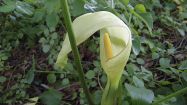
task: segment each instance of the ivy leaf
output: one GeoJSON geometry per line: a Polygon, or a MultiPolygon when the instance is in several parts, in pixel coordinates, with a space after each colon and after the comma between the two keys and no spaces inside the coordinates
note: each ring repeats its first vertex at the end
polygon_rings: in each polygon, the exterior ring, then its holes
{"type": "Polygon", "coordinates": [[[133,9],[129,6],[127,6],[127,7],[132,14],[134,15],[138,18],[145,23],[151,35],[152,35],[153,22],[153,18],[151,14],[151,13],[148,12],[144,13],[138,13],[133,10],[135,9],[133,9]]]}
{"type": "Polygon", "coordinates": [[[7,79],[6,77],[2,76],[0,76],[0,83],[4,83],[7,79]]]}
{"type": "Polygon", "coordinates": [[[150,30],[152,30],[153,26],[153,18],[151,14],[152,13],[147,13],[149,12],[145,13],[139,13],[142,18],[143,16],[144,21],[150,30]]]}
{"type": "Polygon", "coordinates": [[[38,101],[39,97],[29,98],[29,101],[32,101],[27,103],[23,105],[36,105],[38,101]],[[31,103],[32,102],[32,103],[31,103]]]}
{"type": "Polygon", "coordinates": [[[74,15],[75,17],[85,13],[86,12],[84,8],[84,4],[86,4],[81,0],[69,0],[70,6],[70,11],[73,17],[74,15]]]}
{"type": "Polygon", "coordinates": [[[48,45],[43,45],[43,49],[42,49],[44,53],[46,53],[50,50],[50,46],[48,45]]]}
{"type": "Polygon", "coordinates": [[[61,103],[62,94],[58,92],[58,91],[53,89],[49,89],[49,90],[44,92],[40,97],[41,100],[44,104],[49,105],[60,105],[61,104],[60,101],[61,103]]]}
{"type": "Polygon", "coordinates": [[[58,15],[56,15],[58,14],[54,12],[52,13],[47,15],[46,19],[47,25],[49,28],[55,28],[58,23],[59,19],[58,15]]]}
{"type": "Polygon", "coordinates": [[[142,4],[138,4],[135,6],[135,10],[140,13],[146,13],[146,10],[144,5],[142,4]]]}
{"type": "Polygon", "coordinates": [[[95,76],[95,72],[93,70],[89,70],[85,75],[88,79],[93,79],[95,76]]]}
{"type": "Polygon", "coordinates": [[[45,15],[45,10],[43,9],[39,9],[35,10],[35,11],[34,15],[32,19],[34,22],[38,22],[42,20],[45,15]]]}
{"type": "Polygon", "coordinates": [[[6,5],[0,6],[0,12],[5,12],[3,13],[12,12],[16,7],[16,1],[12,0],[3,0],[5,4],[6,5]]]}
{"type": "Polygon", "coordinates": [[[47,11],[48,14],[52,14],[53,12],[57,13],[59,10],[61,6],[61,4],[60,0],[43,0],[45,1],[44,4],[45,2],[44,6],[47,11]]]}
{"type": "Polygon", "coordinates": [[[170,59],[166,58],[161,58],[159,61],[161,67],[164,68],[169,68],[170,66],[170,59]]]}
{"type": "Polygon", "coordinates": [[[139,38],[137,37],[132,41],[133,45],[132,48],[133,52],[135,55],[139,55],[140,51],[141,43],[139,38]]]}
{"type": "Polygon", "coordinates": [[[30,84],[31,84],[34,79],[35,73],[34,75],[34,70],[29,70],[27,73],[25,78],[27,83],[30,84]]]}
{"type": "Polygon", "coordinates": [[[144,88],[144,82],[140,79],[135,76],[133,76],[133,81],[136,86],[142,88],[144,88]]]}
{"type": "Polygon", "coordinates": [[[55,83],[56,81],[56,75],[52,73],[50,74],[48,74],[47,79],[49,83],[55,83]]]}
{"type": "Polygon", "coordinates": [[[33,14],[33,10],[34,10],[32,6],[24,2],[18,1],[16,3],[16,10],[21,13],[27,14],[28,15],[32,15],[33,14]]]}
{"type": "Polygon", "coordinates": [[[128,5],[130,0],[119,0],[122,2],[127,6],[128,5]]]}
{"type": "Polygon", "coordinates": [[[125,84],[125,86],[130,96],[132,101],[131,100],[132,104],[130,105],[147,105],[151,104],[154,98],[154,94],[151,90],[144,88],[138,88],[133,86],[129,84],[125,84]]]}
{"type": "Polygon", "coordinates": [[[182,72],[182,76],[185,81],[187,82],[187,72],[182,72]]]}
{"type": "Polygon", "coordinates": [[[187,60],[183,61],[179,67],[180,70],[187,70],[187,60]]]}

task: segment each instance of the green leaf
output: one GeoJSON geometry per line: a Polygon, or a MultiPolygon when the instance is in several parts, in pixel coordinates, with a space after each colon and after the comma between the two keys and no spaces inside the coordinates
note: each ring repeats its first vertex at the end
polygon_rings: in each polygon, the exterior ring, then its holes
{"type": "Polygon", "coordinates": [[[3,76],[0,76],[0,83],[4,83],[5,82],[7,78],[3,76]]]}
{"type": "Polygon", "coordinates": [[[43,48],[43,52],[46,53],[50,50],[50,46],[48,45],[44,45],[43,48]]]}
{"type": "Polygon", "coordinates": [[[21,13],[27,14],[28,15],[32,15],[33,14],[33,10],[34,10],[32,6],[27,3],[19,1],[17,1],[16,4],[16,10],[20,12],[21,13]]]}
{"type": "Polygon", "coordinates": [[[132,48],[133,52],[135,55],[139,55],[140,51],[141,43],[139,38],[135,38],[132,42],[133,44],[132,48]]]}
{"type": "Polygon", "coordinates": [[[16,1],[12,0],[4,0],[5,5],[0,6],[0,12],[5,12],[5,13],[13,11],[16,7],[16,1]]]}
{"type": "Polygon", "coordinates": [[[187,70],[187,60],[183,61],[182,61],[181,65],[179,67],[180,70],[187,70]]]}
{"type": "Polygon", "coordinates": [[[40,97],[41,100],[44,104],[49,105],[60,105],[61,103],[62,94],[58,92],[59,91],[52,89],[48,89],[50,90],[46,91],[43,93],[42,94],[40,97]]]}
{"type": "Polygon", "coordinates": [[[185,30],[181,29],[178,28],[177,30],[180,34],[180,35],[184,37],[185,35],[185,30]]]}
{"type": "Polygon", "coordinates": [[[151,13],[146,12],[148,13],[136,13],[133,8],[132,10],[131,7],[127,6],[127,7],[131,13],[137,17],[138,18],[145,23],[151,35],[152,35],[153,22],[153,18],[151,14],[151,13]]]}
{"type": "Polygon", "coordinates": [[[127,64],[127,70],[130,75],[134,75],[135,71],[139,71],[139,69],[135,64],[129,63],[131,64],[127,64]]]}
{"type": "Polygon", "coordinates": [[[89,79],[93,79],[95,76],[95,72],[93,70],[89,70],[86,74],[86,77],[89,79]]]}
{"type": "Polygon", "coordinates": [[[58,13],[60,9],[61,5],[61,4],[60,0],[44,0],[45,5],[44,3],[45,6],[44,6],[47,11],[47,15],[48,14],[58,13]]]}
{"type": "Polygon", "coordinates": [[[144,65],[143,64],[146,62],[141,58],[137,58],[137,60],[136,60],[138,64],[144,65]]]}
{"type": "Polygon", "coordinates": [[[94,101],[95,104],[98,105],[100,104],[102,92],[100,90],[96,90],[93,95],[94,101]]]}
{"type": "Polygon", "coordinates": [[[146,69],[142,66],[141,67],[141,72],[140,72],[136,75],[140,78],[144,80],[149,82],[153,80],[153,75],[151,71],[146,69]],[[140,76],[138,76],[138,75],[139,75],[140,76]]]}
{"type": "Polygon", "coordinates": [[[47,15],[46,18],[47,26],[50,28],[55,28],[59,21],[59,17],[58,17],[57,13],[53,12],[53,13],[47,15]]]}
{"type": "Polygon", "coordinates": [[[43,9],[39,9],[37,10],[36,10],[32,19],[34,22],[38,22],[42,20],[45,14],[45,10],[43,9]]]}
{"type": "Polygon", "coordinates": [[[151,14],[152,13],[140,13],[140,16],[143,17],[144,21],[148,27],[148,29],[149,27],[151,31],[153,27],[153,18],[151,14]]]}
{"type": "Polygon", "coordinates": [[[130,0],[119,0],[121,1],[127,6],[128,5],[130,0]]]}
{"type": "Polygon", "coordinates": [[[144,88],[144,82],[135,76],[133,76],[133,83],[134,83],[136,87],[143,88],[144,88]]]}
{"type": "Polygon", "coordinates": [[[159,84],[162,85],[168,85],[173,84],[169,81],[161,80],[163,81],[159,81],[159,84]]]}
{"type": "Polygon", "coordinates": [[[62,85],[65,86],[69,84],[69,79],[68,78],[64,78],[62,82],[62,85]]]}
{"type": "Polygon", "coordinates": [[[187,82],[187,72],[182,72],[182,76],[185,81],[187,82]]]}
{"type": "Polygon", "coordinates": [[[84,6],[85,2],[81,0],[69,0],[70,6],[70,11],[73,17],[74,16],[75,17],[85,13],[86,12],[84,8],[84,6]]]}
{"type": "Polygon", "coordinates": [[[161,58],[159,61],[160,66],[163,68],[169,68],[170,66],[170,59],[166,58],[161,58]]]}
{"type": "Polygon", "coordinates": [[[130,96],[132,101],[131,100],[132,104],[130,105],[142,105],[140,104],[144,105],[148,105],[151,104],[154,98],[154,94],[151,90],[144,88],[138,88],[128,84],[125,84],[125,86],[130,96]]]}
{"type": "Polygon", "coordinates": [[[48,74],[47,79],[49,83],[55,83],[56,81],[56,75],[52,73],[50,74],[48,74]]]}
{"type": "Polygon", "coordinates": [[[29,98],[28,100],[31,101],[31,102],[29,102],[23,105],[36,105],[38,101],[39,97],[29,98]],[[31,103],[32,102],[32,103],[31,103]]]}
{"type": "Polygon", "coordinates": [[[152,59],[154,60],[159,58],[159,54],[155,52],[153,52],[152,55],[152,59]]]}
{"type": "Polygon", "coordinates": [[[135,6],[135,10],[140,13],[146,13],[146,10],[144,5],[142,4],[138,4],[135,6]]]}
{"type": "Polygon", "coordinates": [[[26,75],[25,78],[27,83],[30,84],[31,84],[34,79],[35,73],[34,75],[34,70],[29,70],[26,75]]]}

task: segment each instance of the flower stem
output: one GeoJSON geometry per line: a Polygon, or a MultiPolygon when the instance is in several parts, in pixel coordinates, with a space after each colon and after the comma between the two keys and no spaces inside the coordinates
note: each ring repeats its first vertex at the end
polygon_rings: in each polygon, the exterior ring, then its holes
{"type": "Polygon", "coordinates": [[[74,57],[74,59],[77,69],[77,73],[78,71],[80,81],[86,97],[88,101],[89,105],[94,105],[94,104],[91,98],[90,93],[88,89],[85,81],[84,74],[80,58],[78,50],[76,45],[76,41],[74,35],[75,37],[72,27],[72,23],[69,10],[68,4],[67,0],[62,0],[62,4],[63,12],[64,19],[67,30],[70,43],[74,57]]]}
{"type": "Polygon", "coordinates": [[[152,105],[159,105],[163,102],[164,102],[173,97],[174,97],[187,93],[187,87],[186,87],[178,91],[176,91],[176,92],[169,95],[164,98],[153,103],[152,105]]]}

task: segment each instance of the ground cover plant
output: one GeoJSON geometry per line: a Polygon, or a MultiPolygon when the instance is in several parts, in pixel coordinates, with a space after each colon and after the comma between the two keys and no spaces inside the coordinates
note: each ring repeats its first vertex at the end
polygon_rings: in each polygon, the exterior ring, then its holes
{"type": "MultiPolygon", "coordinates": [[[[187,2],[184,0],[68,0],[68,5],[64,5],[66,0],[0,0],[0,104],[5,105],[86,105],[90,104],[101,105],[107,105],[111,104],[120,105],[187,105],[187,46],[187,2]],[[56,61],[65,39],[65,33],[69,33],[67,12],[69,11],[71,18],[70,22],[87,13],[95,13],[101,11],[107,11],[121,20],[128,26],[131,31],[132,39],[132,49],[127,63],[123,69],[117,90],[114,92],[109,91],[109,98],[102,99],[102,95],[106,96],[105,89],[107,82],[106,70],[103,70],[102,60],[100,57],[100,31],[95,32],[92,36],[78,46],[78,49],[84,74],[82,77],[85,84],[85,86],[82,85],[80,74],[77,70],[78,68],[74,58],[75,53],[70,52],[67,63],[63,68],[57,67],[56,61]],[[69,9],[64,8],[69,5],[69,9]],[[87,98],[89,94],[90,99],[87,98]]],[[[85,28],[89,22],[84,23],[82,22],[80,28],[85,28]]],[[[94,21],[90,18],[90,24],[94,21]]],[[[113,39],[110,36],[111,44],[113,39]]],[[[97,25],[102,24],[97,22],[97,25]]]]}

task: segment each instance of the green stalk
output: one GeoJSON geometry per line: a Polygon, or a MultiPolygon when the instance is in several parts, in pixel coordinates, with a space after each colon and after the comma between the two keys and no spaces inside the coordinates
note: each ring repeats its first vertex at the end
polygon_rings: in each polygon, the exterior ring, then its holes
{"type": "Polygon", "coordinates": [[[104,90],[101,102],[101,105],[115,105],[116,93],[117,89],[113,87],[113,85],[110,79],[111,78],[108,78],[106,86],[104,90]]]}
{"type": "Polygon", "coordinates": [[[174,97],[187,93],[187,87],[186,87],[178,91],[176,91],[176,92],[169,95],[164,98],[153,103],[152,105],[159,105],[163,102],[164,102],[173,97],[174,97]]]}
{"type": "Polygon", "coordinates": [[[74,57],[75,62],[77,69],[77,73],[78,71],[80,81],[84,91],[86,97],[88,101],[89,105],[94,105],[94,104],[91,98],[90,93],[88,89],[85,81],[84,74],[80,58],[78,50],[76,45],[76,41],[74,35],[75,37],[72,27],[72,23],[69,10],[68,4],[67,0],[62,0],[62,4],[63,12],[64,19],[66,26],[69,38],[70,43],[74,57]]]}

